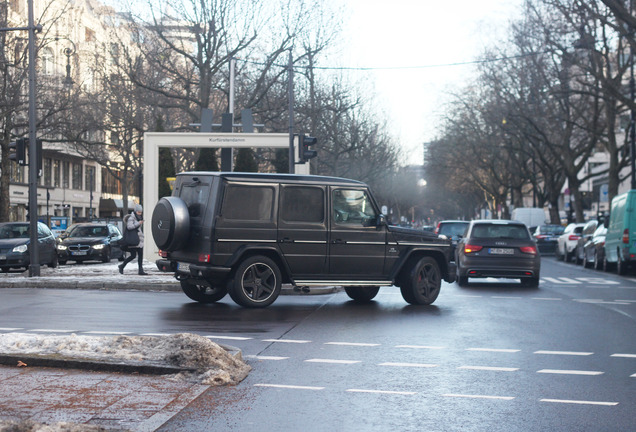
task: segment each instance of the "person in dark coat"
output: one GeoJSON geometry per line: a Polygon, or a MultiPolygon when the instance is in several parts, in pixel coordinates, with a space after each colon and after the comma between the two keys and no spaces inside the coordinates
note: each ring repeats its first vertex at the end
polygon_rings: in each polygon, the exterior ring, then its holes
{"type": "Polygon", "coordinates": [[[144,234],[142,230],[142,226],[144,221],[142,216],[143,210],[142,205],[138,204],[134,206],[134,211],[127,215],[123,219],[124,229],[129,230],[137,230],[139,237],[139,244],[135,246],[128,246],[128,251],[130,252],[130,256],[125,259],[118,267],[121,274],[123,274],[123,271],[126,265],[138,256],[138,275],[147,275],[143,268],[143,254],[144,234]]]}

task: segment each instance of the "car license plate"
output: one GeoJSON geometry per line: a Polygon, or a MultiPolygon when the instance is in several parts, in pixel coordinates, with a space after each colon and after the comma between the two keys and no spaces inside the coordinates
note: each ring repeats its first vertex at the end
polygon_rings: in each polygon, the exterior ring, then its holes
{"type": "Polygon", "coordinates": [[[489,251],[490,254],[513,255],[511,254],[514,254],[514,249],[506,248],[490,248],[489,251]]]}
{"type": "Polygon", "coordinates": [[[190,271],[190,266],[188,263],[178,262],[178,271],[183,272],[189,273],[190,271]]]}
{"type": "Polygon", "coordinates": [[[74,256],[80,256],[87,255],[87,252],[85,251],[75,251],[70,253],[74,256]]]}

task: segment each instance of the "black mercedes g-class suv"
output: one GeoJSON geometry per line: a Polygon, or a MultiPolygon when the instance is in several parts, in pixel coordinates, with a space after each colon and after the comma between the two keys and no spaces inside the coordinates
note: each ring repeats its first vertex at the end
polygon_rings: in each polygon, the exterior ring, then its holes
{"type": "Polygon", "coordinates": [[[455,264],[451,262],[451,241],[432,233],[388,225],[367,185],[361,182],[342,178],[305,175],[203,172],[187,172],[177,175],[172,196],[161,198],[154,209],[151,222],[152,234],[162,257],[156,263],[160,269],[174,272],[188,298],[203,303],[217,302],[228,293],[236,303],[245,307],[265,307],[274,302],[280,293],[282,282],[301,287],[342,285],[349,297],[356,301],[367,302],[374,298],[381,286],[399,286],[404,299],[411,304],[432,304],[439,295],[442,279],[453,283],[456,273],[455,264]]]}

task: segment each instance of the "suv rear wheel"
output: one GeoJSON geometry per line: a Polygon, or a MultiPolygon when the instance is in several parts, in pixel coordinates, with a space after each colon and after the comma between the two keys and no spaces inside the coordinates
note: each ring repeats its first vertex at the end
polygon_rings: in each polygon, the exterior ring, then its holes
{"type": "Polygon", "coordinates": [[[411,304],[426,305],[432,304],[438,296],[441,288],[441,272],[437,261],[431,257],[425,257],[418,260],[414,260],[407,276],[400,287],[404,300],[411,304]]]}
{"type": "Polygon", "coordinates": [[[376,286],[351,286],[347,287],[343,287],[348,296],[355,301],[361,303],[365,303],[370,301],[376,296],[379,291],[380,287],[376,286]]]}
{"type": "Polygon", "coordinates": [[[266,256],[253,256],[243,260],[236,269],[233,280],[228,285],[228,291],[232,299],[238,304],[245,307],[258,308],[263,308],[268,306],[274,302],[280,294],[281,288],[281,273],[275,262],[266,256]]]}
{"type": "Polygon", "coordinates": [[[224,286],[212,286],[199,282],[188,280],[181,280],[180,282],[183,292],[191,299],[204,304],[214,303],[222,299],[227,293],[227,288],[224,286]]]}

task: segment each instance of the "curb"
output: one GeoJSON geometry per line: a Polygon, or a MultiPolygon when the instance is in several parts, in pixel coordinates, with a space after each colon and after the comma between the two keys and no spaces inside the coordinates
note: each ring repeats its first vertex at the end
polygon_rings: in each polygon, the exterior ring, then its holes
{"type": "MultiPolygon", "coordinates": [[[[61,277],[26,278],[13,278],[0,281],[0,289],[5,288],[26,288],[59,289],[96,290],[120,290],[149,291],[182,292],[179,282],[175,281],[166,282],[149,279],[146,282],[126,280],[121,282],[89,280],[79,280],[63,281],[61,277]]],[[[280,295],[300,296],[313,295],[323,295],[335,293],[343,291],[343,287],[335,286],[313,287],[308,291],[304,291],[291,285],[283,285],[280,295]]]]}

